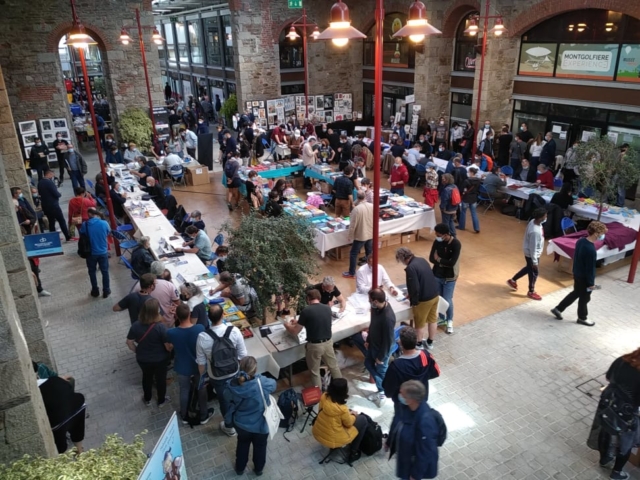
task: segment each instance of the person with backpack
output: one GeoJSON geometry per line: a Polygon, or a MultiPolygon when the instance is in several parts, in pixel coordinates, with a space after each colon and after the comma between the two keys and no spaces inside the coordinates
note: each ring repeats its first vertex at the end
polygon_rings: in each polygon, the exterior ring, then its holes
{"type": "Polygon", "coordinates": [[[109,268],[108,247],[108,239],[111,230],[109,225],[95,208],[91,207],[87,210],[89,220],[83,223],[80,228],[80,234],[88,237],[91,251],[90,255],[85,258],[91,285],[91,290],[90,295],[95,298],[99,296],[100,292],[97,281],[97,268],[99,268],[102,275],[103,298],[108,298],[111,293],[110,286],[109,268]]]}
{"type": "Polygon", "coordinates": [[[464,183],[461,191],[462,195],[462,200],[460,208],[460,215],[458,229],[461,230],[465,230],[466,224],[466,214],[467,210],[470,210],[473,227],[475,233],[480,233],[480,227],[476,209],[477,205],[479,188],[482,182],[480,178],[476,176],[478,169],[472,166],[468,171],[468,176],[464,183]]]}
{"type": "Polygon", "coordinates": [[[348,462],[351,463],[361,457],[360,446],[369,422],[366,416],[349,409],[346,404],[348,397],[348,383],[346,379],[340,378],[332,378],[326,392],[322,395],[319,405],[319,412],[312,428],[312,434],[317,441],[324,446],[331,449],[349,446],[349,453],[348,462]]]}
{"type": "MultiPolygon", "coordinates": [[[[228,387],[230,381],[237,376],[240,370],[239,361],[247,355],[247,351],[242,334],[237,327],[222,323],[223,309],[218,303],[209,306],[208,316],[212,326],[199,334],[196,346],[196,361],[201,376],[208,372],[209,378],[218,399],[222,416],[226,416],[229,405],[228,399],[225,395],[225,391],[228,387]]],[[[236,436],[237,434],[231,422],[223,420],[220,424],[220,428],[227,436],[236,436]]]]}
{"type": "Polygon", "coordinates": [[[459,240],[451,235],[447,225],[440,223],[434,227],[436,238],[432,246],[429,259],[433,266],[433,273],[436,280],[439,285],[439,295],[450,304],[446,312],[446,334],[453,334],[453,296],[455,287],[459,272],[459,263],[461,248],[461,244],[459,240]]]}
{"type": "Polygon", "coordinates": [[[207,407],[207,390],[205,385],[201,385],[201,381],[196,362],[196,345],[200,333],[204,332],[205,328],[201,324],[192,324],[190,308],[187,304],[183,303],[176,308],[176,318],[179,323],[178,326],[167,331],[167,342],[171,344],[175,353],[173,369],[176,373],[178,381],[180,397],[180,417],[183,424],[189,424],[190,421],[188,417],[189,395],[191,390],[192,382],[197,382],[200,387],[197,391],[199,409],[198,424],[206,424],[213,415],[215,409],[207,407]]]}
{"type": "Polygon", "coordinates": [[[442,222],[449,227],[450,234],[454,237],[456,236],[456,232],[454,223],[454,219],[458,208],[461,202],[461,196],[459,191],[455,184],[454,177],[450,174],[444,174],[442,177],[442,183],[444,186],[440,195],[440,205],[442,222]]]}
{"type": "Polygon", "coordinates": [[[239,189],[242,182],[239,175],[240,163],[238,159],[234,156],[231,156],[226,162],[223,168],[226,177],[227,197],[227,205],[230,212],[233,211],[233,207],[239,208],[240,196],[239,189]]]}
{"type": "Polygon", "coordinates": [[[421,382],[425,388],[425,401],[428,401],[429,391],[429,380],[440,376],[440,367],[428,351],[417,349],[417,335],[416,330],[411,327],[407,326],[400,331],[399,338],[401,350],[402,354],[392,362],[390,364],[383,382],[383,386],[386,396],[392,399],[394,406],[394,412],[397,413],[401,404],[399,398],[400,388],[403,383],[410,380],[416,380],[421,382]]]}
{"type": "Polygon", "coordinates": [[[243,475],[248,461],[250,445],[253,445],[253,455],[254,471],[257,476],[261,476],[265,467],[269,429],[264,414],[267,405],[270,405],[270,396],[276,389],[276,381],[256,373],[257,369],[257,360],[251,356],[246,356],[239,363],[240,372],[230,383],[227,392],[229,396],[229,407],[225,416],[225,422],[233,425],[237,432],[237,440],[235,470],[238,475],[243,475]]]}

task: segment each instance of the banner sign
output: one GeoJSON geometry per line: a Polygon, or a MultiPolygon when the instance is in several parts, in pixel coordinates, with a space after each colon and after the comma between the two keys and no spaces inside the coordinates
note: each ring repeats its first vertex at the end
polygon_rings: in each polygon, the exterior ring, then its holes
{"type": "Polygon", "coordinates": [[[617,72],[617,80],[621,82],[629,82],[640,83],[640,45],[623,45],[617,72]]]}
{"type": "Polygon", "coordinates": [[[59,255],[63,254],[59,232],[52,232],[48,233],[42,233],[27,235],[23,236],[27,257],[42,257],[59,255]]]}
{"type": "Polygon", "coordinates": [[[162,433],[138,478],[140,480],[176,479],[183,480],[187,480],[187,475],[183,452],[176,413],[174,412],[169,422],[162,433]]]}
{"type": "Polygon", "coordinates": [[[519,70],[520,75],[552,77],[553,75],[555,61],[557,50],[557,44],[553,43],[523,43],[521,46],[519,70]]]}
{"type": "Polygon", "coordinates": [[[603,80],[613,80],[618,52],[618,45],[610,44],[603,45],[591,44],[560,44],[556,72],[556,77],[563,78],[581,78],[603,80]]]}

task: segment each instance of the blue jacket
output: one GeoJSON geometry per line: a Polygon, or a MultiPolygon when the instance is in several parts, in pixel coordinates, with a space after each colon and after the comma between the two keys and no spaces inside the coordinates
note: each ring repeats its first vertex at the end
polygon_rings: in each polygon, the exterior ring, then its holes
{"type": "Polygon", "coordinates": [[[247,378],[247,374],[241,371],[238,376],[231,381],[225,395],[229,401],[229,407],[224,419],[227,424],[232,423],[234,426],[252,433],[264,434],[269,433],[268,427],[264,416],[265,404],[261,397],[258,381],[260,381],[265,398],[266,404],[269,405],[270,401],[268,395],[272,393],[276,390],[276,381],[258,374],[254,379],[245,381],[241,386],[238,381],[239,377],[247,378]]]}
{"type": "Polygon", "coordinates": [[[388,443],[390,447],[390,458],[397,452],[396,469],[396,476],[403,479],[413,478],[417,480],[436,478],[438,470],[438,451],[437,440],[439,432],[439,428],[430,408],[425,401],[415,412],[405,405],[400,405],[393,419],[388,439],[388,443]]]}
{"type": "Polygon", "coordinates": [[[382,384],[386,395],[392,399],[396,410],[401,405],[398,400],[398,396],[402,383],[411,380],[416,380],[421,382],[426,388],[426,394],[425,401],[428,401],[429,391],[429,378],[435,378],[439,376],[440,370],[438,365],[430,354],[424,350],[419,350],[417,356],[411,357],[400,356],[397,359],[390,363],[382,384]]]}
{"type": "Polygon", "coordinates": [[[45,212],[59,208],[59,199],[61,195],[53,181],[46,178],[42,178],[38,183],[38,192],[41,198],[41,203],[43,211],[45,212]]]}
{"type": "Polygon", "coordinates": [[[451,204],[452,190],[457,187],[453,184],[449,184],[444,188],[440,194],[440,201],[441,199],[440,206],[441,210],[445,212],[451,212],[456,210],[458,206],[454,206],[451,204]]]}
{"type": "Polygon", "coordinates": [[[96,217],[94,217],[83,223],[80,229],[80,232],[88,235],[91,245],[91,255],[106,255],[108,252],[108,240],[107,238],[110,232],[110,228],[107,222],[96,217]]]}

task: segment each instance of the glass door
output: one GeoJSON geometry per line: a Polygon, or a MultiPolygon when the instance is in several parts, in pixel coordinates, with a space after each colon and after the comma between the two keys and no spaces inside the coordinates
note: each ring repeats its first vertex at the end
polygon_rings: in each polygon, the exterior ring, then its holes
{"type": "Polygon", "coordinates": [[[585,142],[592,138],[599,138],[602,134],[602,128],[598,127],[594,127],[582,125],[577,127],[577,134],[576,138],[578,141],[585,142]]]}
{"type": "Polygon", "coordinates": [[[564,155],[567,149],[569,140],[568,136],[572,126],[571,124],[557,121],[551,120],[551,128],[550,130],[555,141],[556,145],[556,155],[564,155]]]}
{"type": "MultiPolygon", "coordinates": [[[[382,115],[383,121],[384,125],[392,115],[396,116],[395,105],[395,100],[393,97],[383,96],[383,103],[382,107],[383,111],[382,115]]],[[[394,123],[395,125],[395,120],[394,123]]]]}
{"type": "Polygon", "coordinates": [[[640,130],[637,130],[614,126],[609,126],[608,129],[607,135],[611,141],[615,143],[618,147],[624,144],[628,144],[632,148],[636,150],[640,150],[640,130]]]}

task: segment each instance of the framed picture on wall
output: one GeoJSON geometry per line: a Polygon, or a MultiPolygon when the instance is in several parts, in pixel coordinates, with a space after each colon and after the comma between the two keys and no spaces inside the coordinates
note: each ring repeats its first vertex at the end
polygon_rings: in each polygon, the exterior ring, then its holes
{"type": "Polygon", "coordinates": [[[46,145],[50,148],[53,148],[53,142],[55,139],[54,135],[51,133],[43,133],[42,138],[42,139],[46,145]]]}
{"type": "Polygon", "coordinates": [[[52,120],[48,119],[44,120],[40,120],[40,124],[42,132],[45,132],[53,130],[52,120]]]}
{"type": "Polygon", "coordinates": [[[49,162],[57,162],[57,157],[56,153],[49,153],[47,156],[48,163],[49,162]]]}
{"type": "Polygon", "coordinates": [[[327,110],[333,110],[334,106],[334,100],[333,95],[324,95],[324,109],[327,110]]]}
{"type": "Polygon", "coordinates": [[[24,150],[24,156],[27,160],[28,159],[30,158],[31,147],[26,147],[24,150]]]}
{"type": "Polygon", "coordinates": [[[60,131],[56,131],[55,133],[56,137],[59,133],[62,137],[62,138],[68,140],[69,138],[69,134],[68,130],[58,130],[60,131]]]}
{"type": "Polygon", "coordinates": [[[324,96],[322,95],[317,95],[319,96],[315,96],[315,105],[316,111],[323,110],[325,109],[324,102],[324,96]]]}
{"type": "Polygon", "coordinates": [[[63,118],[59,119],[54,119],[52,120],[53,124],[53,128],[58,129],[64,129],[68,128],[67,125],[67,120],[63,118]]]}
{"type": "Polygon", "coordinates": [[[35,144],[35,139],[39,137],[38,136],[36,132],[35,134],[22,135],[23,144],[25,147],[32,146],[35,144]]]}
{"type": "Polygon", "coordinates": [[[20,122],[18,123],[21,136],[22,135],[37,134],[37,128],[36,121],[28,121],[24,122],[20,122]]]}

